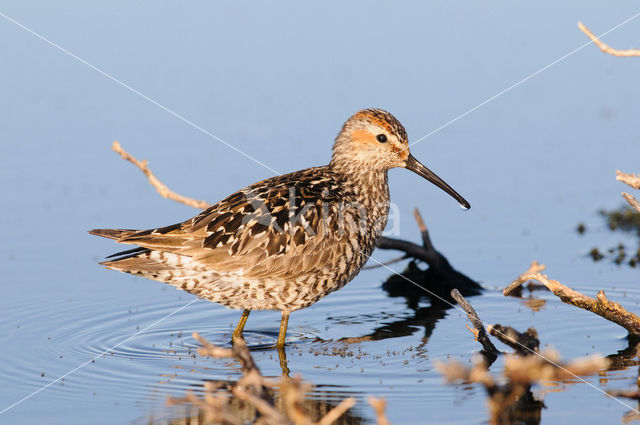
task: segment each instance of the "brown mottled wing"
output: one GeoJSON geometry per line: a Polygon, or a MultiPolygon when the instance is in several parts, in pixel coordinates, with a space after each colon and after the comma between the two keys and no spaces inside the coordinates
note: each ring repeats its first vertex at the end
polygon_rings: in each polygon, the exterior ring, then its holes
{"type": "Polygon", "coordinates": [[[249,277],[285,277],[293,273],[307,273],[337,261],[340,254],[334,249],[336,240],[347,236],[345,232],[335,230],[336,226],[338,202],[345,199],[345,193],[331,173],[322,166],[265,180],[237,192],[206,210],[192,219],[180,224],[136,233],[119,240],[119,242],[135,244],[143,247],[171,252],[188,256],[218,272],[237,273],[249,277]]]}

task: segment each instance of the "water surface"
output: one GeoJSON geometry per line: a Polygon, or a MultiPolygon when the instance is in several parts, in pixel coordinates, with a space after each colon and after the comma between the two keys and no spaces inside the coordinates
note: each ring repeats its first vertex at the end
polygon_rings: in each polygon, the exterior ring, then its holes
{"type": "MultiPolygon", "coordinates": [[[[235,363],[197,357],[193,330],[215,343],[226,345],[240,313],[200,300],[155,324],[194,298],[161,284],[101,269],[96,262],[118,249],[112,242],[88,236],[86,230],[97,227],[148,228],[182,221],[197,212],[159,197],[139,172],[109,150],[114,138],[136,156],[147,159],[158,176],[179,193],[213,202],[258,179],[328,162],[331,143],[345,119],[357,109],[374,106],[388,109],[405,124],[411,140],[418,139],[583,44],[586,39],[575,27],[579,19],[599,34],[639,12],[632,3],[609,6],[581,2],[518,4],[497,1],[489,4],[413,3],[392,6],[378,2],[324,3],[317,7],[288,2],[277,5],[188,4],[111,2],[107,4],[31,2],[5,3],[0,11],[270,167],[265,168],[1,17],[0,186],[4,244],[0,244],[2,332],[0,411],[82,365],[86,365],[0,415],[0,423],[37,424],[165,423],[190,413],[187,408],[167,408],[166,396],[182,396],[187,388],[201,393],[204,380],[235,380],[241,375],[235,363]]],[[[462,212],[448,196],[404,169],[390,172],[392,200],[399,208],[398,237],[419,241],[411,210],[420,207],[434,242],[455,267],[488,289],[470,300],[485,322],[509,324],[522,330],[535,325],[543,342],[570,358],[596,353],[613,354],[627,346],[623,329],[565,304],[546,292],[533,294],[538,303],[501,296],[499,291],[535,259],[547,264],[550,276],[592,296],[603,287],[611,298],[636,311],[640,302],[637,269],[589,259],[590,248],[638,244],[630,235],[609,232],[597,210],[621,206],[620,192],[630,190],[613,178],[616,169],[635,173],[640,155],[638,60],[608,57],[590,45],[414,146],[411,151],[471,202],[472,210],[462,212]],[[574,231],[579,221],[588,225],[584,236],[574,231]]],[[[391,297],[380,288],[392,271],[382,268],[362,272],[349,286],[291,317],[287,356],[290,369],[316,385],[309,399],[326,406],[352,394],[360,401],[350,414],[352,423],[371,423],[373,413],[364,400],[370,395],[386,397],[392,423],[477,424],[486,422],[484,390],[476,385],[447,386],[434,368],[434,360],[470,360],[480,348],[464,327],[465,317],[458,309],[433,310],[428,299],[416,300],[412,309],[403,298],[391,297]],[[344,337],[362,340],[345,346],[344,337]]],[[[630,367],[566,385],[543,395],[542,423],[617,423],[628,408],[598,391],[634,387],[638,371],[630,367]]],[[[257,311],[247,322],[247,339],[265,376],[281,374],[276,352],[259,348],[275,341],[280,314],[257,311]]],[[[640,21],[631,21],[605,38],[614,46],[629,47],[640,44],[640,21]]],[[[377,261],[392,259],[397,253],[375,251],[377,261]]],[[[500,359],[491,368],[496,374],[502,367],[500,359]]],[[[390,266],[400,272],[405,263],[390,266]]]]}

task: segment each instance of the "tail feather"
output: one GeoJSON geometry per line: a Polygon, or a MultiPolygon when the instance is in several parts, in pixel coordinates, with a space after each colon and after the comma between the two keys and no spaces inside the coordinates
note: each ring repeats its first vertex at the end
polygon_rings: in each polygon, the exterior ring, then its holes
{"type": "Polygon", "coordinates": [[[127,229],[94,229],[89,231],[90,234],[107,238],[117,240],[127,237],[138,232],[137,230],[127,229]]]}
{"type": "Polygon", "coordinates": [[[150,251],[149,249],[141,247],[137,247],[135,248],[118,252],[113,254],[106,257],[108,259],[114,259],[110,261],[118,261],[138,256],[140,254],[150,251]]]}

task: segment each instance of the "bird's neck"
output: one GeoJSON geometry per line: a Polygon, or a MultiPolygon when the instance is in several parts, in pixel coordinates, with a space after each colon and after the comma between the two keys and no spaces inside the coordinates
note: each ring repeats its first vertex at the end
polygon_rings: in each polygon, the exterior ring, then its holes
{"type": "Polygon", "coordinates": [[[346,201],[356,208],[361,208],[366,212],[368,224],[373,235],[377,238],[382,232],[386,225],[390,201],[387,170],[373,169],[370,164],[363,164],[359,167],[357,163],[351,162],[344,166],[338,162],[333,161],[328,165],[337,177],[341,185],[350,196],[346,201]]]}

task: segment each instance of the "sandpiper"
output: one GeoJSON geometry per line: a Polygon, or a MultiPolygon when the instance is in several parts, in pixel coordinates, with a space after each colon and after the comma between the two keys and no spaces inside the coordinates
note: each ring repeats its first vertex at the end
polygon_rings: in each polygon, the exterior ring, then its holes
{"type": "Polygon", "coordinates": [[[108,268],[168,283],[199,297],[244,311],[231,338],[240,337],[250,312],[254,310],[278,310],[282,313],[277,348],[284,347],[289,316],[291,312],[310,306],[328,294],[341,288],[354,278],[367,261],[386,225],[389,207],[388,170],[395,167],[404,167],[427,179],[454,197],[464,209],[469,208],[469,203],[440,178],[415,159],[410,153],[405,129],[393,115],[381,109],[366,109],[356,113],[346,121],[334,142],[330,164],[274,177],[256,183],[236,192],[190,219],[177,224],[148,230],[104,229],[90,230],[91,234],[113,239],[120,243],[136,245],[136,248],[114,254],[101,264],[108,268]]]}

